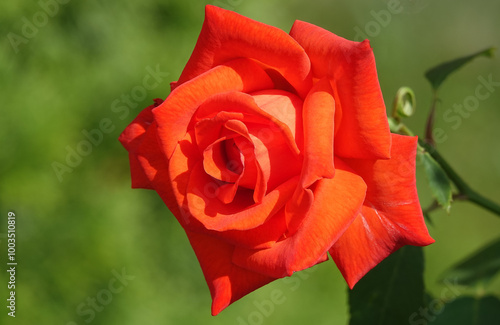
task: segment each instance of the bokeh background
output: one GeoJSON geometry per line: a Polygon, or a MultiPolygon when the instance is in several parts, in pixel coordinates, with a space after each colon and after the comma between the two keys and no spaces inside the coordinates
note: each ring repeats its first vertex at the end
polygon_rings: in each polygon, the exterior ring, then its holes
{"type": "MultiPolygon", "coordinates": [[[[6,319],[7,272],[0,272],[0,323],[77,325],[87,324],[346,324],[348,317],[346,299],[347,287],[332,261],[317,266],[309,272],[299,272],[290,279],[276,281],[235,303],[216,317],[210,316],[210,295],[197,261],[182,230],[154,191],[131,189],[127,154],[116,139],[124,127],[155,98],[165,98],[169,92],[169,82],[177,79],[194,46],[203,21],[205,4],[215,4],[288,31],[295,19],[311,22],[349,39],[357,39],[359,29],[370,39],[375,53],[380,81],[388,109],[396,90],[403,85],[412,87],[417,95],[417,114],[406,122],[417,133],[421,135],[431,99],[430,87],[423,75],[427,69],[441,62],[500,44],[500,2],[491,0],[400,0],[403,11],[377,22],[381,10],[388,10],[388,1],[258,0],[185,1],[177,0],[35,1],[3,1],[0,5],[0,176],[0,268],[4,270],[7,253],[5,237],[8,211],[15,211],[17,218],[17,318],[6,319]],[[64,164],[69,149],[75,151],[87,132],[101,128],[101,123],[108,123],[107,130],[89,153],[58,177],[53,167],[54,162],[64,164]],[[138,90],[149,68],[162,72],[155,88],[138,90]],[[280,290],[284,298],[268,312],[259,311],[258,306],[269,300],[273,290],[280,290]],[[117,272],[130,276],[122,285],[113,282],[117,272]],[[107,297],[110,281],[122,290],[107,297]]],[[[480,76],[500,82],[500,59],[479,58],[453,75],[442,87],[435,126],[444,129],[446,140],[437,147],[471,185],[490,198],[500,202],[500,87],[495,86],[489,98],[480,101],[478,109],[462,120],[459,127],[443,118],[443,113],[474,94],[480,76]]],[[[437,243],[425,248],[426,262],[425,281],[429,291],[438,297],[445,287],[437,280],[447,268],[499,236],[500,218],[469,203],[458,202],[452,206],[450,216],[441,211],[433,212],[430,231],[437,243]]],[[[418,185],[423,206],[430,204],[430,194],[419,166],[418,185]]],[[[500,282],[498,278],[485,292],[500,294],[500,282]]]]}

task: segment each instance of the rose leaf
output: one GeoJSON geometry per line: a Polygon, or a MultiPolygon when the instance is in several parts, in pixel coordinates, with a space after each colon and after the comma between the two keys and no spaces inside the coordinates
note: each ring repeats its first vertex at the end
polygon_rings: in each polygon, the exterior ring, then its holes
{"type": "Polygon", "coordinates": [[[451,279],[458,284],[465,285],[473,285],[481,283],[481,284],[486,285],[500,272],[500,237],[495,241],[487,245],[469,257],[460,262],[445,273],[442,280],[451,279]]]}
{"type": "Polygon", "coordinates": [[[448,212],[449,212],[451,206],[452,196],[452,189],[451,182],[448,176],[442,168],[432,157],[429,153],[425,152],[426,153],[419,153],[419,156],[423,164],[425,172],[432,194],[438,203],[448,212]]]}
{"type": "MultiPolygon", "coordinates": [[[[498,324],[500,317],[500,301],[497,297],[489,296],[478,298],[466,296],[456,299],[437,310],[436,316],[432,315],[425,315],[432,317],[430,320],[432,325],[446,325],[450,324],[461,325],[485,325],[498,324]]],[[[416,322],[413,324],[421,324],[416,322]]],[[[426,319],[423,317],[422,321],[426,319]]]]}
{"type": "Polygon", "coordinates": [[[353,290],[349,291],[350,319],[349,325],[393,325],[407,324],[410,316],[424,306],[424,286],[423,277],[424,263],[422,247],[404,246],[388,257],[363,277],[355,286],[353,290]]]}
{"type": "Polygon", "coordinates": [[[433,89],[437,90],[447,77],[452,73],[467,63],[471,61],[475,58],[480,56],[493,57],[493,55],[495,48],[492,47],[478,52],[470,55],[459,58],[440,64],[428,70],[425,74],[425,76],[431,84],[433,89]]]}

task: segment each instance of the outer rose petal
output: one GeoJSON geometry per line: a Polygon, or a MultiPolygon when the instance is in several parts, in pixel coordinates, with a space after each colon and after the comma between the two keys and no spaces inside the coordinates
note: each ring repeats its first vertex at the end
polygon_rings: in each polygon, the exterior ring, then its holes
{"type": "Polygon", "coordinates": [[[240,57],[254,59],[278,71],[297,91],[302,97],[306,94],[312,83],[310,75],[310,62],[305,52],[299,44],[285,32],[275,27],[264,24],[240,15],[236,13],[213,6],[207,4],[205,20],[197,44],[175,87],[195,77],[216,66],[240,57]]]}
{"type": "Polygon", "coordinates": [[[233,262],[242,267],[273,277],[279,278],[285,276],[289,276],[294,272],[299,271],[317,264],[324,256],[333,243],[340,237],[358,214],[365,196],[366,186],[362,179],[354,173],[344,169],[340,160],[334,179],[321,179],[315,184],[314,195],[314,203],[295,234],[278,242],[270,248],[266,249],[254,250],[237,247],[233,255],[233,262]]]}
{"type": "Polygon", "coordinates": [[[160,99],[154,99],[155,104],[149,106],[142,110],[138,116],[129,124],[119,137],[119,140],[129,153],[132,184],[132,188],[142,188],[151,189],[152,187],[150,181],[144,172],[138,159],[137,154],[139,148],[144,139],[144,135],[154,119],[152,112],[152,109],[161,104],[164,101],[160,99]]]}
{"type": "Polygon", "coordinates": [[[393,143],[390,160],[369,161],[350,159],[345,161],[364,179],[368,187],[366,198],[361,212],[353,223],[329,251],[338,267],[351,288],[371,269],[393,252],[405,245],[425,246],[435,242],[430,236],[424,222],[415,184],[415,161],[417,138],[397,135],[392,135],[393,143]]]}
{"type": "Polygon", "coordinates": [[[234,247],[214,237],[196,233],[190,231],[186,231],[191,244],[197,256],[212,296],[212,315],[216,315],[230,304],[260,287],[276,279],[274,278],[252,272],[233,264],[231,260],[233,255],[234,247]]]}
{"type": "Polygon", "coordinates": [[[159,195],[172,213],[183,227],[186,227],[186,212],[181,210],[176,201],[172,188],[172,183],[169,174],[168,162],[165,159],[157,139],[157,127],[152,114],[151,109],[162,102],[160,99],[155,99],[156,104],[145,108],[124,131],[118,138],[129,152],[129,156],[134,158],[135,168],[131,167],[132,175],[132,185],[142,182],[148,186],[144,188],[154,189],[159,195]]]}
{"type": "Polygon", "coordinates": [[[296,20],[289,34],[303,46],[311,61],[314,79],[328,77],[331,81],[335,96],[336,109],[342,117],[341,121],[336,121],[335,155],[343,157],[377,159],[390,157],[391,140],[384,102],[378,80],[374,57],[368,41],[360,43],[347,40],[312,24],[296,20]]]}

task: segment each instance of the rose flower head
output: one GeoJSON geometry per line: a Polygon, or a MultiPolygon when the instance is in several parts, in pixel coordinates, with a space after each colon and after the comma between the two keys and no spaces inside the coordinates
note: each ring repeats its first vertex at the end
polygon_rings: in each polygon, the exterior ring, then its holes
{"type": "Polygon", "coordinates": [[[184,229],[197,256],[212,296],[212,314],[216,315],[230,304],[261,286],[327,260],[329,253],[351,288],[371,269],[393,252],[405,245],[423,246],[433,243],[424,222],[415,184],[415,162],[417,138],[391,134],[377,74],[373,52],[368,41],[352,42],[307,22],[295,21],[290,33],[208,4],[204,24],[193,52],[177,82],[171,84],[172,91],[164,101],[156,99],[154,104],[144,109],[118,138],[129,153],[133,188],[155,189],[184,229]]]}

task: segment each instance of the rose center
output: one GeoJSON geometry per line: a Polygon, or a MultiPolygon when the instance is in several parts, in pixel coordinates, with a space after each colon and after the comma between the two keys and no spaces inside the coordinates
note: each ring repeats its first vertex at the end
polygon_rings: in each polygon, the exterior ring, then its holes
{"type": "Polygon", "coordinates": [[[222,153],[225,159],[226,163],[226,168],[230,171],[234,173],[240,175],[243,171],[243,154],[237,146],[233,139],[229,139],[225,141],[222,147],[222,153]]]}

